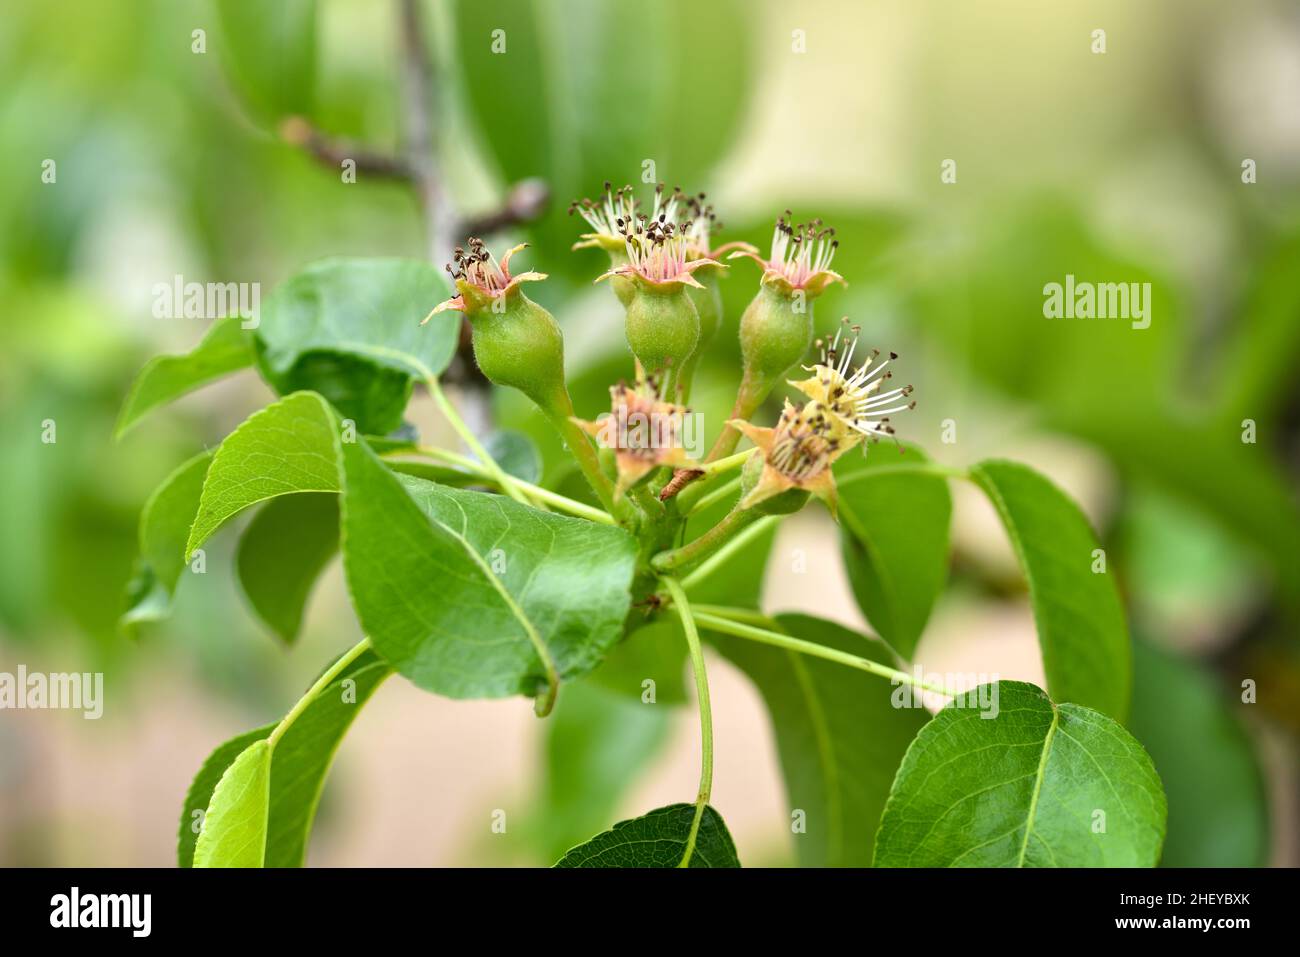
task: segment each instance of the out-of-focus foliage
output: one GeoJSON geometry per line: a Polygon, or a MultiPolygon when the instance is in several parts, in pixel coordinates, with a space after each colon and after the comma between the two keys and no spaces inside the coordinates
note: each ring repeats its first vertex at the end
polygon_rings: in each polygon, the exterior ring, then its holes
{"type": "Polygon", "coordinates": [[[1135,694],[1131,728],[1149,751],[1170,802],[1168,828],[1161,865],[1173,867],[1249,867],[1266,865],[1269,826],[1263,780],[1251,743],[1227,696],[1212,677],[1193,663],[1139,641],[1135,646],[1135,694]]]}

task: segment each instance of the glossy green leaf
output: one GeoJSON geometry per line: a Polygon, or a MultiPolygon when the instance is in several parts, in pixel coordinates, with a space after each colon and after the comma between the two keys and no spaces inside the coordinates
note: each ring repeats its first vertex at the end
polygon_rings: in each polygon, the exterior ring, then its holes
{"type": "Polygon", "coordinates": [[[1006,528],[1028,584],[1049,692],[1058,700],[1086,705],[1123,722],[1128,712],[1132,680],[1131,652],[1126,621],[1110,566],[1096,573],[1098,541],[1081,509],[1049,480],[1026,466],[1006,461],[984,461],[970,470],[973,481],[987,494],[1006,528]]]}
{"type": "Polygon", "coordinates": [[[536,694],[546,677],[535,640],[545,646],[562,678],[580,675],[594,668],[621,634],[636,555],[636,542],[623,530],[540,511],[497,495],[445,488],[412,476],[392,474],[364,443],[343,446],[346,485],[342,515],[344,564],[355,609],[374,646],[400,673],[424,689],[456,698],[536,694]]]}
{"type": "MultiPolygon", "coordinates": [[[[657,809],[641,817],[617,823],[613,828],[570,850],[555,867],[676,868],[684,855],[696,807],[689,804],[676,804],[657,809]]],[[[689,866],[703,868],[741,867],[733,841],[720,815],[711,807],[705,807],[689,866]]]]}
{"type": "MultiPolygon", "coordinates": [[[[367,652],[356,659],[309,703],[270,751],[270,766],[263,856],[243,866],[296,867],[304,864],[307,842],[326,777],[341,740],[360,709],[392,669],[373,652],[367,652]]],[[[180,867],[205,866],[196,856],[196,845],[215,806],[215,790],[235,761],[257,742],[265,742],[279,723],[272,723],[240,735],[222,744],[210,755],[194,779],[182,807],[178,845],[180,867]]]]}
{"type": "Polygon", "coordinates": [[[193,867],[261,867],[264,858],[268,826],[271,748],[266,740],[258,740],[250,744],[228,767],[217,784],[203,820],[194,851],[193,867]]]}
{"type": "Polygon", "coordinates": [[[317,393],[296,393],[252,415],[223,441],[215,454],[204,483],[200,504],[184,553],[188,556],[225,522],[251,505],[282,495],[305,492],[337,492],[339,488],[338,458],[341,441],[339,422],[327,403],[317,393]]]}
{"type": "Polygon", "coordinates": [[[1027,683],[1003,681],[983,688],[986,695],[996,689],[996,708],[949,705],[922,730],[908,750],[891,791],[876,838],[875,865],[938,867],[1154,867],[1159,858],[1166,827],[1166,802],[1159,777],[1143,747],[1115,721],[1094,710],[1074,704],[1055,705],[1041,689],[1027,683]]]}
{"type": "Polygon", "coordinates": [[[278,0],[270,4],[262,0],[217,0],[216,5],[222,29],[214,44],[219,47],[222,62],[231,81],[246,102],[264,121],[273,122],[286,115],[310,113],[313,101],[316,63],[316,0],[278,0]]]}
{"type": "MultiPolygon", "coordinates": [[[[876,830],[897,769],[910,743],[931,717],[916,698],[916,707],[895,707],[895,688],[886,680],[838,664],[741,639],[710,633],[709,640],[755,682],[767,706],[776,738],[786,790],[789,812],[804,828],[795,832],[795,847],[801,866],[870,866],[876,830]]],[[[880,642],[825,620],[803,615],[778,615],[778,624],[791,635],[895,667],[889,650],[880,642]]]]}
{"type": "Polygon", "coordinates": [[[185,566],[186,541],[198,507],[204,480],[212,459],[212,453],[204,452],[188,460],[167,477],[145,503],[139,521],[139,552],[133,577],[128,587],[127,608],[120,621],[120,627],[130,635],[139,625],[165,618],[170,612],[173,594],[185,566]]]}
{"type": "Polygon", "coordinates": [[[838,484],[842,555],[853,592],[861,611],[877,634],[905,659],[911,659],[933,607],[947,582],[951,495],[944,477],[897,470],[896,466],[927,461],[924,455],[910,447],[897,451],[887,446],[876,446],[864,457],[853,453],[841,459],[835,470],[838,484]]]}
{"type": "Polygon", "coordinates": [[[193,780],[183,803],[178,834],[178,865],[183,868],[193,867],[196,845],[213,793],[223,776],[239,756],[254,743],[266,739],[277,725],[273,722],[259,728],[240,734],[217,747],[205,761],[193,780]]]}
{"type": "Polygon", "coordinates": [[[441,373],[453,356],[460,330],[460,314],[451,310],[432,317],[425,326],[420,323],[438,303],[453,295],[440,270],[423,262],[394,259],[334,259],[313,264],[278,286],[264,305],[257,333],[258,363],[265,377],[282,395],[303,389],[320,393],[363,433],[383,435],[399,427],[414,381],[441,373]]]}
{"type": "Polygon", "coordinates": [[[329,769],[341,741],[362,707],[377,688],[392,672],[390,665],[373,652],[366,652],[349,665],[340,675],[316,696],[276,743],[271,764],[270,795],[270,821],[265,863],[266,867],[298,867],[304,864],[308,839],[329,769]]]}
{"type": "Polygon", "coordinates": [[[584,680],[566,684],[546,725],[541,782],[537,802],[529,811],[530,825],[544,860],[554,860],[613,819],[616,806],[669,741],[671,710],[615,694],[584,680]]]}
{"type": "Polygon", "coordinates": [[[1231,707],[1236,701],[1230,689],[1190,661],[1141,641],[1135,643],[1135,685],[1130,730],[1149,752],[1164,785],[1169,805],[1168,828],[1161,865],[1173,867],[1257,867],[1266,865],[1269,851],[1269,812],[1265,782],[1253,742],[1231,707]]]}
{"type": "Polygon", "coordinates": [[[270,500],[259,510],[241,536],[236,561],[242,590],[260,619],[287,643],[292,643],[299,633],[306,604],[319,575],[338,550],[338,500],[335,494],[306,493],[283,496],[270,500]]]}
{"type": "Polygon", "coordinates": [[[452,467],[439,465],[425,460],[386,458],[386,463],[391,470],[397,473],[416,477],[440,484],[454,487],[481,486],[483,482],[482,478],[452,467]]]}
{"type": "Polygon", "coordinates": [[[253,365],[255,358],[251,334],[241,327],[241,318],[232,316],[216,320],[194,349],[185,354],[157,356],[149,361],[137,376],[119,414],[114,435],[119,439],[152,410],[228,374],[253,365]]]}

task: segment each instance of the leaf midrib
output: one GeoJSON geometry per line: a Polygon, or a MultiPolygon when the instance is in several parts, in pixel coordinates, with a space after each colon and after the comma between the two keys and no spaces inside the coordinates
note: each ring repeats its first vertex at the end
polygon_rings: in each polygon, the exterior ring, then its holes
{"type": "Polygon", "coordinates": [[[1042,786],[1053,739],[1060,722],[1060,714],[1055,702],[1048,700],[1052,710],[1052,721],[1045,736],[1034,786],[1026,819],[1024,836],[1016,865],[1018,867],[1023,867],[1029,839],[1032,833],[1042,786]]]}

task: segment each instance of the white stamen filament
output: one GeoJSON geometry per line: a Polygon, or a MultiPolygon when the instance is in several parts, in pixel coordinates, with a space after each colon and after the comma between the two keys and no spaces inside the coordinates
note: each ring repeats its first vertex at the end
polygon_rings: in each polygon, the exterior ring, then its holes
{"type": "Polygon", "coordinates": [[[838,245],[833,228],[825,227],[819,218],[806,224],[792,225],[783,217],[778,220],[774,231],[769,266],[779,272],[792,286],[803,287],[816,275],[829,269],[838,245]]]}
{"type": "Polygon", "coordinates": [[[912,386],[906,386],[881,392],[881,385],[893,375],[884,371],[896,356],[892,353],[884,360],[877,363],[879,352],[874,349],[855,371],[850,372],[852,359],[857,347],[859,327],[849,325],[846,318],[828,345],[824,340],[820,341],[822,363],[811,368],[823,386],[825,398],[832,412],[854,429],[864,434],[893,434],[884,416],[914,407],[914,403],[891,404],[912,393],[912,386]]]}
{"type": "Polygon", "coordinates": [[[657,282],[671,281],[688,272],[686,268],[688,240],[683,231],[677,229],[667,220],[638,220],[633,228],[624,233],[625,247],[630,264],[636,272],[646,279],[657,282]]]}

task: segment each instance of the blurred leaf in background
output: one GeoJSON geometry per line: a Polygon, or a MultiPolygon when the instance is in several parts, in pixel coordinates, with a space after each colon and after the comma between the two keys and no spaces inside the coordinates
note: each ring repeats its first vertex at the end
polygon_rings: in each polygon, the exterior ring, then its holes
{"type": "Polygon", "coordinates": [[[1264,783],[1254,745],[1216,679],[1193,662],[1141,641],[1135,643],[1135,690],[1130,729],[1150,754],[1166,791],[1169,806],[1168,829],[1160,864],[1169,867],[1254,867],[1268,864],[1269,817],[1264,783]]]}
{"type": "Polygon", "coordinates": [[[748,5],[735,0],[719,0],[704,4],[681,0],[645,5],[583,0],[555,3],[544,0],[511,0],[490,4],[460,0],[455,3],[455,47],[459,86],[483,143],[505,183],[540,176],[553,195],[549,214],[529,230],[533,241],[556,256],[544,269],[581,279],[605,268],[594,254],[560,256],[577,238],[573,219],[566,214],[569,200],[597,194],[606,180],[642,184],[664,181],[692,192],[709,189],[712,170],[727,155],[747,115],[756,64],[748,5]]]}

